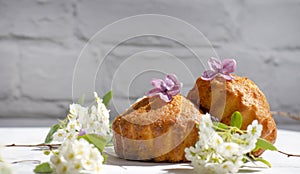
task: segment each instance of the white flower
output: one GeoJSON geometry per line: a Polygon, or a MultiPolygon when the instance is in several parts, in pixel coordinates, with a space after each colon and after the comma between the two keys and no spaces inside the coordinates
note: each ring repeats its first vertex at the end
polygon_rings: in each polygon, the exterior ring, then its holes
{"type": "Polygon", "coordinates": [[[101,99],[99,98],[97,93],[95,92],[94,91],[94,96],[97,102],[99,102],[97,101],[101,99]]]}
{"type": "Polygon", "coordinates": [[[96,92],[94,93],[96,101],[97,104],[91,107],[89,116],[85,118],[84,125],[83,123],[82,128],[86,130],[86,133],[94,133],[105,137],[109,135],[110,134],[109,123],[109,111],[105,106],[102,101],[103,100],[99,98],[97,93],[96,92]]]}
{"type": "Polygon", "coordinates": [[[256,120],[254,120],[251,125],[248,125],[247,129],[247,133],[255,137],[260,137],[262,130],[262,125],[257,123],[259,122],[256,120]]]}
{"type": "Polygon", "coordinates": [[[53,165],[57,166],[61,164],[62,162],[58,155],[59,154],[54,154],[50,157],[50,161],[52,164],[53,165]]]}
{"type": "Polygon", "coordinates": [[[69,111],[70,115],[68,117],[70,121],[78,119],[84,117],[88,114],[88,108],[84,107],[79,104],[72,104],[70,105],[70,109],[69,111]]]}
{"type": "Polygon", "coordinates": [[[214,139],[212,138],[214,137],[216,133],[213,128],[212,129],[213,124],[212,122],[209,114],[204,114],[206,115],[202,115],[201,121],[199,125],[199,136],[201,137],[199,141],[206,141],[202,143],[205,144],[203,145],[209,146],[211,145],[214,139]]]}
{"type": "Polygon", "coordinates": [[[64,141],[67,140],[72,141],[77,139],[78,133],[79,132],[70,132],[72,133],[67,133],[67,135],[64,141]]]}
{"type": "Polygon", "coordinates": [[[62,142],[66,137],[67,136],[67,132],[63,129],[58,129],[58,131],[53,134],[53,137],[54,141],[62,142]]]}
{"type": "Polygon", "coordinates": [[[238,144],[231,142],[225,142],[225,143],[221,145],[219,149],[221,149],[220,152],[220,154],[223,154],[221,155],[228,159],[229,158],[231,158],[237,155],[239,155],[240,149],[238,144]]]}
{"type": "Polygon", "coordinates": [[[221,165],[221,166],[223,170],[223,173],[237,173],[239,169],[240,165],[238,165],[234,163],[231,161],[227,161],[225,162],[221,165]]]}
{"type": "Polygon", "coordinates": [[[257,138],[259,137],[253,137],[248,143],[248,149],[250,153],[256,146],[257,138]]]}
{"type": "Polygon", "coordinates": [[[80,139],[78,140],[76,139],[72,141],[67,140],[59,147],[58,152],[53,154],[50,158],[50,162],[53,169],[54,173],[59,174],[67,174],[88,173],[100,173],[102,167],[103,159],[102,155],[101,154],[98,149],[95,148],[94,145],[90,144],[85,140],[84,139],[80,139]]]}
{"type": "Polygon", "coordinates": [[[222,169],[220,165],[213,163],[207,163],[203,166],[205,166],[204,171],[206,171],[202,173],[217,174],[221,174],[225,172],[223,171],[222,170],[222,169]]]}
{"type": "Polygon", "coordinates": [[[73,121],[69,121],[69,123],[67,125],[66,130],[69,132],[73,132],[80,131],[81,127],[82,129],[82,124],[78,121],[80,120],[71,120],[73,121]]]}
{"type": "Polygon", "coordinates": [[[206,113],[208,114],[202,115],[202,116],[200,124],[200,128],[212,128],[213,125],[210,114],[206,113]]]}
{"type": "MultiPolygon", "coordinates": [[[[240,135],[238,134],[234,134],[233,136],[235,140],[235,142],[239,142],[240,148],[241,153],[244,154],[251,152],[251,150],[253,150],[254,149],[253,144],[254,141],[253,140],[254,137],[248,134],[244,134],[240,135]]],[[[254,145],[255,147],[255,144],[254,145]]]]}
{"type": "Polygon", "coordinates": [[[213,140],[212,145],[217,151],[221,148],[220,147],[224,146],[224,142],[221,136],[219,136],[216,132],[212,137],[213,140]]]}

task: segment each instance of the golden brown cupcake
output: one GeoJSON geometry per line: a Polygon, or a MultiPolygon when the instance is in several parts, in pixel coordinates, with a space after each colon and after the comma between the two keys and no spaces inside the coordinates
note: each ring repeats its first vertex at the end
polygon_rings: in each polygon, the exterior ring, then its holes
{"type": "MultiPolygon", "coordinates": [[[[142,99],[134,104],[126,111],[115,119],[112,125],[114,140],[114,146],[116,154],[121,158],[132,160],[136,160],[162,162],[186,162],[184,148],[192,146],[198,141],[198,130],[196,126],[201,117],[201,114],[194,104],[180,94],[172,95],[165,95],[161,98],[162,93],[155,95],[151,95],[142,99]]],[[[172,93],[172,90],[168,89],[163,91],[172,93]]],[[[173,84],[172,89],[178,88],[173,84]]]]}
{"type": "MultiPolygon", "coordinates": [[[[198,107],[205,112],[208,112],[212,115],[216,116],[223,123],[228,124],[229,126],[232,114],[236,111],[238,111],[242,114],[243,120],[242,129],[246,129],[249,124],[254,120],[258,120],[258,121],[263,127],[261,138],[273,143],[275,142],[277,133],[276,129],[276,125],[274,120],[271,114],[269,105],[265,96],[258,87],[249,79],[245,77],[240,77],[236,75],[230,75],[231,79],[227,79],[220,75],[220,73],[216,73],[213,78],[208,79],[207,77],[211,76],[213,72],[209,72],[210,75],[205,75],[197,79],[196,83],[193,88],[188,94],[187,98],[191,100],[198,107]]],[[[255,153],[256,156],[260,155],[263,151],[259,151],[255,153]]]]}
{"type": "Polygon", "coordinates": [[[152,160],[156,162],[181,162],[186,161],[184,150],[187,147],[193,146],[198,140],[198,130],[196,126],[200,119],[201,115],[198,109],[191,102],[178,93],[168,104],[156,96],[152,97],[147,97],[136,103],[125,112],[115,119],[112,126],[114,137],[114,146],[116,154],[121,158],[133,160],[152,160]]]}

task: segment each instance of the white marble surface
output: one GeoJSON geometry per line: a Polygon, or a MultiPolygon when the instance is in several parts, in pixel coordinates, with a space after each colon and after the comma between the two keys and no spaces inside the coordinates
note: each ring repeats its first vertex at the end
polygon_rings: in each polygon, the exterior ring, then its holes
{"type": "MultiPolygon", "coordinates": [[[[103,168],[103,173],[131,173],[157,173],[190,174],[195,173],[189,163],[181,163],[177,164],[167,163],[156,163],[128,161],[116,157],[112,148],[105,149],[109,155],[108,161],[103,168]]],[[[43,153],[35,148],[5,147],[0,150],[7,161],[12,162],[21,161],[26,160],[23,162],[12,165],[17,174],[32,174],[37,161],[43,162],[48,160],[48,156],[43,155],[43,153]],[[25,161],[27,160],[34,160],[32,161],[25,161]]],[[[248,164],[239,171],[239,173],[267,173],[278,174],[287,173],[285,174],[294,173],[300,173],[300,158],[285,156],[276,152],[264,152],[263,157],[272,163],[273,167],[271,168],[267,168],[260,164],[254,168],[253,165],[248,164]]],[[[37,144],[43,142],[44,138],[48,132],[48,128],[0,128],[0,144],[4,145],[7,144],[37,144]]],[[[279,130],[276,145],[280,150],[296,154],[300,154],[300,132],[296,132],[283,130],[279,130]]]]}

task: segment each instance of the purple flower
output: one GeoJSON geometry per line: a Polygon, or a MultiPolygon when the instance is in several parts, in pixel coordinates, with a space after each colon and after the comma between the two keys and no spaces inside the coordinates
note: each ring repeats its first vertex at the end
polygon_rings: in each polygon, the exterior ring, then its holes
{"type": "Polygon", "coordinates": [[[230,74],[233,73],[236,69],[236,61],[233,59],[224,59],[221,63],[221,61],[215,58],[211,57],[208,62],[210,69],[205,71],[204,72],[201,76],[202,79],[208,81],[212,80],[213,79],[218,75],[219,75],[225,79],[228,80],[232,80],[235,78],[230,74]]]}
{"type": "Polygon", "coordinates": [[[81,136],[86,134],[86,131],[83,129],[81,129],[78,134],[78,136],[81,136]]]}
{"type": "Polygon", "coordinates": [[[158,96],[163,100],[166,102],[170,102],[173,96],[174,96],[181,92],[180,91],[182,86],[182,83],[179,82],[175,74],[170,74],[166,75],[165,80],[159,79],[154,79],[151,81],[151,85],[155,88],[146,93],[146,95],[151,96],[158,96]]]}

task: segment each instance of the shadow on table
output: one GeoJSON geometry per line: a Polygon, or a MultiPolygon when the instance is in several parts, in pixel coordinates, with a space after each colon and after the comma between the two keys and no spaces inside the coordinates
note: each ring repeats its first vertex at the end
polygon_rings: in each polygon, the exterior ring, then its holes
{"type": "MultiPolygon", "coordinates": [[[[173,168],[171,169],[163,169],[163,171],[165,171],[169,174],[193,174],[198,173],[191,168],[173,168]]],[[[252,168],[243,168],[239,170],[238,173],[254,173],[261,172],[261,170],[252,168]]]]}
{"type": "MultiPolygon", "coordinates": [[[[159,166],[165,166],[179,164],[186,164],[184,163],[158,163],[154,162],[140,161],[128,160],[122,159],[118,157],[117,156],[106,152],[107,155],[108,153],[108,157],[106,163],[108,165],[116,165],[121,167],[122,166],[159,166]]],[[[186,163],[187,165],[189,164],[187,163],[186,163]]]]}
{"type": "Polygon", "coordinates": [[[159,163],[143,161],[127,160],[119,158],[116,154],[114,150],[113,146],[109,147],[107,147],[104,149],[104,153],[108,155],[107,161],[106,164],[109,165],[127,166],[155,166],[159,165],[161,166],[172,165],[175,163],[159,163]]]}
{"type": "Polygon", "coordinates": [[[174,168],[170,169],[163,169],[163,171],[167,172],[169,174],[195,174],[195,172],[192,168],[188,169],[182,168],[174,168]]]}

